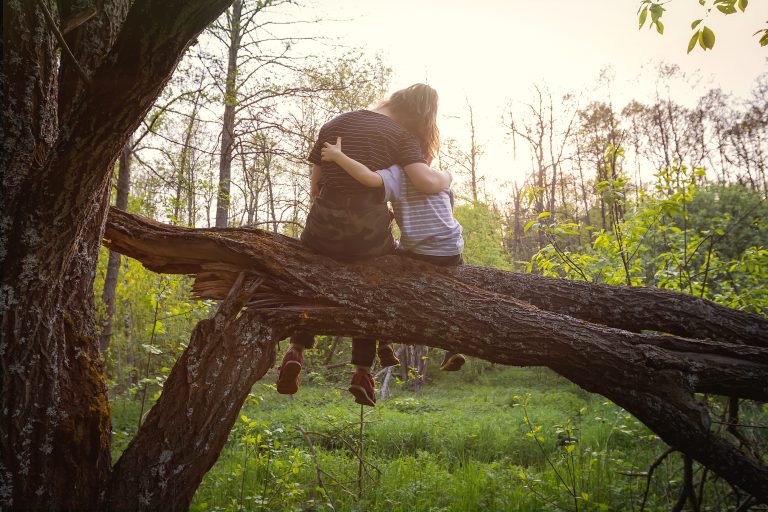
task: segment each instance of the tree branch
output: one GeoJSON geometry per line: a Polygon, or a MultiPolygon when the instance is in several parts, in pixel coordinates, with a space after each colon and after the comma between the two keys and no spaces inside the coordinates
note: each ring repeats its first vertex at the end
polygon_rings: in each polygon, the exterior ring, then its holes
{"type": "MultiPolygon", "coordinates": [[[[503,293],[503,286],[478,287],[489,280],[462,279],[462,268],[447,270],[397,256],[378,257],[375,265],[363,263],[344,265],[305,250],[297,240],[253,229],[181,229],[113,210],[107,225],[105,245],[142,262],[147,268],[161,272],[195,274],[194,292],[200,297],[221,298],[244,268],[264,283],[250,298],[253,318],[284,330],[308,330],[323,334],[380,335],[400,343],[416,342],[468,354],[503,364],[549,367],[589,391],[602,394],[638,417],[665,441],[761,499],[768,499],[768,468],[742,452],[727,439],[710,430],[710,420],[705,408],[694,397],[695,390],[760,399],[768,399],[766,350],[759,347],[633,333],[588,322],[535,307],[503,293]]],[[[588,287],[585,297],[606,292],[610,287],[588,287]]],[[[554,305],[563,290],[554,286],[548,295],[554,305]]]]}

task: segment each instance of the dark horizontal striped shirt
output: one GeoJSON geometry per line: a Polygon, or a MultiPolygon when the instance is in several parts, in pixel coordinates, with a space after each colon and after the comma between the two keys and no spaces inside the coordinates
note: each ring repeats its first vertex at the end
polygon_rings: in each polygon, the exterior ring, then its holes
{"type": "Polygon", "coordinates": [[[371,189],[359,183],[334,162],[321,161],[321,150],[325,141],[335,145],[338,136],[342,138],[342,150],[349,157],[365,165],[370,169],[384,169],[396,164],[402,167],[417,162],[427,163],[415,137],[388,116],[367,110],[359,110],[342,114],[329,121],[321,128],[318,139],[308,158],[310,162],[321,166],[320,186],[352,195],[371,192],[371,189]]]}

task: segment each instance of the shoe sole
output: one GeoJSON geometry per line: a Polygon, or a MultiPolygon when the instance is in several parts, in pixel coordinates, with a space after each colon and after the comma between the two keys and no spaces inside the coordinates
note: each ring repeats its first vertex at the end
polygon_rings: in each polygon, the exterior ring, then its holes
{"type": "Polygon", "coordinates": [[[359,404],[374,407],[375,405],[375,400],[370,397],[367,392],[365,388],[361,386],[356,384],[351,384],[348,389],[351,394],[355,397],[355,402],[359,404]]]}
{"type": "Polygon", "coordinates": [[[298,378],[302,368],[302,365],[296,361],[288,361],[283,366],[279,373],[277,385],[277,392],[281,394],[294,394],[298,391],[299,385],[299,380],[298,378]]]}
{"type": "Polygon", "coordinates": [[[465,363],[465,359],[453,356],[443,365],[440,368],[441,371],[446,371],[450,372],[459,371],[465,363]]]}

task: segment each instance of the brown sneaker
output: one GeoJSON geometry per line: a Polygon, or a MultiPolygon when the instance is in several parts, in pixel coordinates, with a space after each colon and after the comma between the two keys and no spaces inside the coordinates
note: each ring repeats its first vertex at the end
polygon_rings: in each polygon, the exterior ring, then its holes
{"type": "Polygon", "coordinates": [[[303,355],[297,350],[290,347],[285,354],[278,370],[277,391],[281,394],[294,394],[299,390],[300,374],[304,362],[303,355]]]}
{"type": "Polygon", "coordinates": [[[382,368],[384,368],[399,365],[400,361],[395,355],[394,351],[391,344],[382,344],[380,343],[377,349],[377,354],[382,368]]]}
{"type": "Polygon", "coordinates": [[[464,356],[458,353],[446,352],[446,353],[440,367],[440,370],[445,371],[459,371],[466,361],[464,356]]]}
{"type": "Polygon", "coordinates": [[[351,383],[348,389],[350,393],[354,395],[356,403],[373,407],[376,403],[375,390],[375,382],[372,375],[368,372],[356,371],[352,377],[351,383]]]}

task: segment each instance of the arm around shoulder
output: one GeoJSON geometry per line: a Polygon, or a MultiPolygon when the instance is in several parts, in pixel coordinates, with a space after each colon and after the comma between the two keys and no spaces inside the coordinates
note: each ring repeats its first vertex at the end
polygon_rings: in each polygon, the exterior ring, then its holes
{"type": "Polygon", "coordinates": [[[407,165],[403,168],[413,184],[417,189],[426,194],[434,194],[440,192],[445,189],[450,187],[453,178],[449,172],[430,168],[427,164],[420,162],[407,165]]]}
{"type": "Polygon", "coordinates": [[[335,144],[325,143],[321,153],[322,160],[334,162],[356,180],[364,186],[374,188],[378,188],[383,186],[382,178],[363,164],[351,158],[342,152],[341,145],[341,139],[340,136],[335,144]]]}

